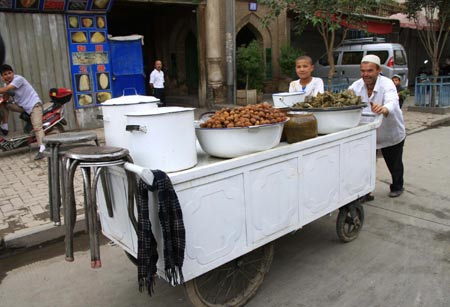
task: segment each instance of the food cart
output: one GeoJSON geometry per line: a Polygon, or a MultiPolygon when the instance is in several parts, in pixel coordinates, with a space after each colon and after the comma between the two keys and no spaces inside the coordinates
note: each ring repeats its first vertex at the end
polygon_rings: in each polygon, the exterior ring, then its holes
{"type": "MultiPolygon", "coordinates": [[[[186,232],[186,244],[183,271],[186,293],[194,306],[242,306],[255,294],[271,264],[273,256],[273,241],[302,227],[338,209],[337,230],[339,238],[347,243],[357,237],[363,223],[364,211],[358,199],[375,189],[376,169],[376,128],[381,124],[381,117],[363,121],[355,127],[292,144],[282,142],[275,148],[230,159],[220,159],[209,156],[198,147],[198,164],[193,168],[168,174],[179,199],[186,232]]],[[[132,261],[137,257],[137,238],[133,223],[134,217],[130,218],[127,203],[127,176],[124,168],[117,166],[108,169],[108,177],[113,188],[113,217],[109,216],[104,197],[98,196],[99,211],[103,234],[124,249],[132,261]]],[[[150,217],[153,232],[158,243],[158,253],[162,255],[162,236],[160,228],[155,196],[150,194],[150,217]]],[[[165,279],[163,257],[159,258],[157,266],[159,277],[165,279]]],[[[124,165],[127,170],[142,174],[143,169],[135,165],[124,165]]]]}

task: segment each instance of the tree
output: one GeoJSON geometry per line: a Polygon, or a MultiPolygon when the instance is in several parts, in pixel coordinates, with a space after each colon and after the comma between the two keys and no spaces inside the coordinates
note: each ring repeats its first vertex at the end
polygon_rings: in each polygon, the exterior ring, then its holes
{"type": "Polygon", "coordinates": [[[354,28],[363,29],[364,25],[362,22],[364,13],[369,12],[379,4],[377,0],[360,0],[356,1],[346,0],[259,0],[259,3],[266,5],[269,9],[268,13],[262,21],[266,24],[281,14],[285,10],[289,10],[294,13],[294,28],[299,35],[302,32],[307,24],[311,24],[316,27],[323,39],[330,67],[328,77],[331,83],[335,70],[335,66],[333,54],[334,48],[340,44],[345,38],[349,28],[354,28]],[[336,31],[342,31],[342,38],[340,42],[336,42],[336,31]]]}
{"type": "Polygon", "coordinates": [[[432,73],[435,77],[439,75],[439,65],[450,31],[450,0],[410,0],[405,3],[407,11],[408,17],[415,21],[419,38],[431,60],[432,68],[432,73]],[[424,27],[420,20],[421,14],[425,16],[426,23],[424,27]]]}
{"type": "Polygon", "coordinates": [[[237,70],[237,76],[238,80],[245,83],[245,89],[256,89],[261,92],[265,75],[265,68],[263,54],[263,50],[260,44],[257,40],[254,40],[247,45],[249,46],[244,46],[238,47],[237,52],[236,58],[237,70]]]}
{"type": "Polygon", "coordinates": [[[303,55],[304,53],[302,50],[294,48],[290,44],[286,44],[281,47],[281,50],[279,60],[279,65],[282,73],[288,77],[291,78],[296,76],[295,67],[295,61],[298,57],[303,55]]]}

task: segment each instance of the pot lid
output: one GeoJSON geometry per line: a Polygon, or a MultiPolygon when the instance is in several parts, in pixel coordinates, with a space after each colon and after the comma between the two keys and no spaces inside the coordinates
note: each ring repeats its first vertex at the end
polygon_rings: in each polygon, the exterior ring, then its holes
{"type": "Polygon", "coordinates": [[[128,95],[126,96],[122,96],[115,98],[110,99],[101,104],[103,105],[101,106],[108,106],[127,105],[135,104],[148,103],[156,103],[160,101],[160,100],[155,97],[151,96],[135,95],[128,95]]]}
{"type": "Polygon", "coordinates": [[[147,110],[140,112],[133,112],[127,113],[124,115],[132,117],[147,116],[151,116],[162,115],[170,113],[175,113],[192,111],[196,109],[195,108],[181,107],[158,107],[160,108],[155,108],[148,110],[147,110]]]}

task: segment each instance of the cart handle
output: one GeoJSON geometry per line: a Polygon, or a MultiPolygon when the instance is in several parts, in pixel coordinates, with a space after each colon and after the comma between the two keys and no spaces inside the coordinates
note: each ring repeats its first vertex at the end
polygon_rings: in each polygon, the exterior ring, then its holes
{"type": "Polygon", "coordinates": [[[132,172],[136,174],[145,182],[149,185],[153,185],[154,176],[152,172],[148,169],[132,163],[127,162],[123,165],[125,169],[132,172]]]}

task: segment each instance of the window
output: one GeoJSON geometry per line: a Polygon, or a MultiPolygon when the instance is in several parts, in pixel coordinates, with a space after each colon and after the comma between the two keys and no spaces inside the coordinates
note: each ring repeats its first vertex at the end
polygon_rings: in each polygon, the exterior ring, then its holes
{"type": "MultiPolygon", "coordinates": [[[[325,66],[329,66],[328,59],[328,58],[327,54],[324,54],[319,60],[319,64],[325,66]]],[[[339,53],[338,52],[334,52],[333,54],[334,58],[334,63],[337,64],[338,58],[339,53]]]]}
{"type": "Polygon", "coordinates": [[[358,65],[360,64],[363,57],[363,51],[351,51],[349,52],[344,52],[343,54],[342,61],[342,65],[358,65]]]}
{"type": "Polygon", "coordinates": [[[406,57],[403,51],[401,50],[394,50],[394,63],[397,65],[405,65],[407,64],[406,59],[406,57]]]}
{"type": "Polygon", "coordinates": [[[378,56],[380,58],[380,62],[382,65],[385,64],[388,59],[389,53],[388,51],[384,50],[378,50],[376,51],[367,51],[367,54],[372,54],[378,56]]]}

